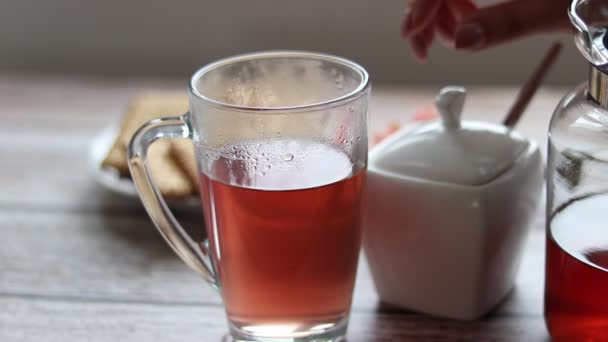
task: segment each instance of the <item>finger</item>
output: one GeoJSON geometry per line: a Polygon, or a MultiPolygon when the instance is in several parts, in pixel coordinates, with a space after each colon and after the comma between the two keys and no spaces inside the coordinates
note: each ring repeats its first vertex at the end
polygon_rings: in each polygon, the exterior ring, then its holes
{"type": "Polygon", "coordinates": [[[410,34],[412,21],[410,16],[406,14],[402,20],[401,27],[401,36],[403,39],[407,39],[410,34]]]}
{"type": "Polygon", "coordinates": [[[418,62],[424,62],[426,59],[427,55],[426,55],[421,42],[419,35],[415,35],[410,38],[409,41],[412,52],[415,58],[418,62]]]}
{"type": "Polygon", "coordinates": [[[433,42],[435,34],[435,29],[434,25],[432,25],[420,33],[422,46],[424,53],[425,58],[426,58],[433,42]]]}
{"type": "Polygon", "coordinates": [[[456,19],[454,15],[450,10],[447,4],[443,4],[439,10],[437,15],[436,26],[435,26],[437,34],[443,44],[449,47],[453,47],[457,25],[456,19]]]}
{"type": "Polygon", "coordinates": [[[568,25],[567,7],[570,0],[536,1],[523,0],[513,1],[481,9],[466,19],[457,29],[455,40],[455,48],[463,50],[476,51],[527,35],[547,30],[553,30],[559,27],[568,25]]]}
{"type": "Polygon", "coordinates": [[[457,22],[459,22],[465,18],[468,17],[477,11],[477,6],[470,0],[452,0],[448,1],[445,1],[446,6],[457,22]]]}
{"type": "Polygon", "coordinates": [[[406,0],[405,3],[405,9],[403,15],[400,28],[402,38],[406,39],[406,32],[410,31],[411,22],[409,14],[411,13],[411,9],[413,4],[415,0],[406,0]]]}
{"type": "Polygon", "coordinates": [[[406,17],[403,27],[402,35],[404,38],[408,38],[421,32],[433,25],[437,12],[442,2],[441,0],[417,0],[412,6],[411,10],[406,17]]]}
{"type": "Polygon", "coordinates": [[[434,27],[432,26],[414,36],[410,37],[410,42],[414,55],[419,62],[424,62],[428,56],[428,51],[432,43],[434,36],[434,27]]]}
{"type": "Polygon", "coordinates": [[[449,1],[445,1],[439,10],[436,22],[437,34],[441,41],[445,46],[453,48],[457,29],[459,24],[464,18],[469,16],[477,10],[477,6],[470,0],[451,0],[449,1]]]}
{"type": "Polygon", "coordinates": [[[418,0],[405,0],[405,9],[404,14],[406,14],[410,12],[413,6],[416,2],[418,0]]]}

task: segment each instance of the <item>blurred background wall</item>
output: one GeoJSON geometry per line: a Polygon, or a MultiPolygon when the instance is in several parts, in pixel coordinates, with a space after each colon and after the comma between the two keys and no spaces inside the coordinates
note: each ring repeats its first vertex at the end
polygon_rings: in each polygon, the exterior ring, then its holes
{"type": "MultiPolygon", "coordinates": [[[[67,73],[94,77],[137,76],[185,78],[198,67],[217,58],[244,52],[271,49],[292,49],[315,50],[337,54],[356,60],[368,68],[375,82],[417,84],[514,84],[522,82],[556,36],[536,37],[475,55],[451,51],[436,45],[431,53],[431,60],[423,65],[417,64],[411,56],[405,42],[400,39],[399,28],[405,0],[308,0],[304,1],[274,0],[122,0],[0,0],[0,72],[23,73],[67,73]]],[[[574,47],[570,36],[558,36],[565,44],[565,50],[549,81],[553,85],[573,85],[586,77],[586,64],[574,47]]]]}

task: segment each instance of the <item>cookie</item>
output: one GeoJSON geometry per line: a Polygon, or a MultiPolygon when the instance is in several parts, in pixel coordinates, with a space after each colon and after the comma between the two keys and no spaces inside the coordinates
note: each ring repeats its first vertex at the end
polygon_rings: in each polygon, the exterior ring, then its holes
{"type": "Polygon", "coordinates": [[[129,105],[126,114],[121,122],[120,129],[115,142],[108,153],[106,157],[102,162],[102,167],[109,167],[118,170],[122,176],[129,176],[127,160],[127,149],[130,141],[133,135],[142,125],[151,120],[159,117],[180,115],[184,113],[188,110],[188,99],[187,95],[180,93],[149,93],[135,98],[129,105]]]}
{"type": "Polygon", "coordinates": [[[190,196],[195,190],[195,186],[190,181],[188,176],[179,166],[171,156],[170,152],[171,146],[171,140],[167,139],[155,141],[148,150],[148,161],[151,175],[154,183],[165,198],[170,199],[181,199],[190,196]]]}
{"type": "MultiPolygon", "coordinates": [[[[129,105],[125,115],[122,120],[118,134],[111,148],[102,162],[102,167],[116,169],[124,177],[130,176],[127,160],[127,149],[133,134],[143,125],[150,120],[162,117],[180,115],[188,111],[188,96],[180,93],[149,93],[135,98],[129,105]]],[[[162,195],[169,199],[181,199],[189,196],[198,190],[197,181],[191,181],[190,170],[181,166],[183,162],[178,162],[178,157],[173,157],[171,152],[172,146],[172,139],[162,139],[153,143],[148,150],[148,161],[152,178],[162,195]]],[[[183,156],[179,160],[185,160],[183,156]]],[[[183,151],[178,153],[182,155],[183,151]]]]}
{"type": "Polygon", "coordinates": [[[192,141],[189,139],[182,138],[180,139],[171,139],[170,155],[180,168],[187,176],[190,182],[194,187],[197,192],[199,188],[199,177],[196,159],[192,141]]]}

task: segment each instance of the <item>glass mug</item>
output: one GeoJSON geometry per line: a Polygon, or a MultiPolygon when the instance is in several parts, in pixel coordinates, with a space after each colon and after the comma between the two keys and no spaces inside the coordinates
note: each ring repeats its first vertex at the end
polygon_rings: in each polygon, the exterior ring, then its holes
{"type": "Polygon", "coordinates": [[[129,164],[132,176],[144,206],[161,234],[180,257],[221,293],[232,338],[238,341],[332,341],[341,339],[346,331],[360,248],[360,208],[367,163],[367,106],[370,89],[368,73],[360,66],[343,58],[315,53],[279,51],[248,54],[225,59],[203,67],[191,78],[189,114],[152,120],[138,130],[129,146],[129,164]],[[151,179],[146,157],[148,146],[157,139],[189,137],[193,141],[200,177],[200,191],[208,239],[204,244],[193,241],[177,222],[151,179]]]}

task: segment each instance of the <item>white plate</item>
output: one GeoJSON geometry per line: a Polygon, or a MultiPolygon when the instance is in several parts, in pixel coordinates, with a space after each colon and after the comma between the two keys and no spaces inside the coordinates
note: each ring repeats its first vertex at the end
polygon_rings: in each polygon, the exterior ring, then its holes
{"type": "MultiPolygon", "coordinates": [[[[121,177],[118,171],[110,168],[102,168],[101,165],[103,160],[111,148],[118,133],[118,128],[115,126],[111,126],[102,130],[98,135],[94,137],[89,149],[89,154],[87,164],[87,168],[94,181],[102,187],[118,195],[136,200],[139,200],[139,196],[132,179],[125,177],[121,177]]],[[[198,196],[192,196],[181,200],[174,200],[166,201],[173,207],[185,207],[200,206],[198,196]]]]}

